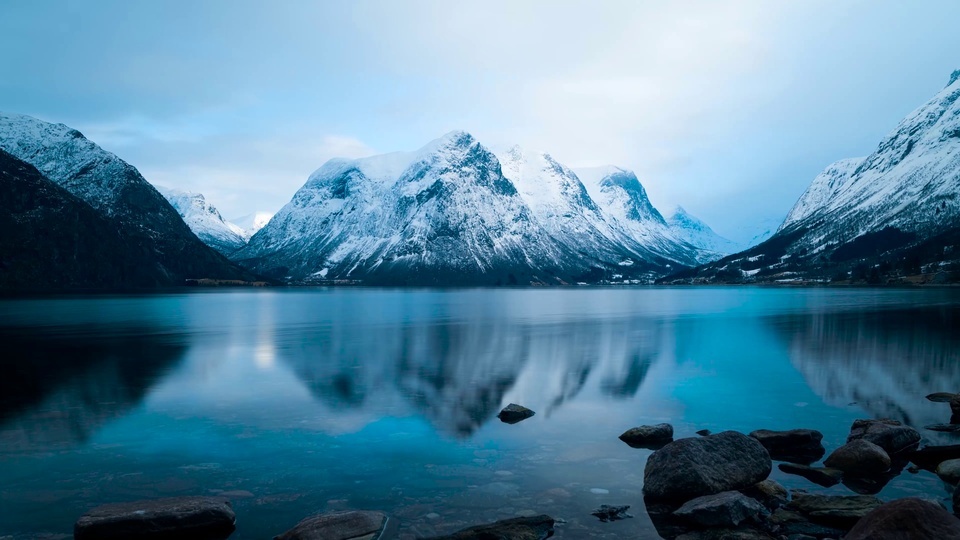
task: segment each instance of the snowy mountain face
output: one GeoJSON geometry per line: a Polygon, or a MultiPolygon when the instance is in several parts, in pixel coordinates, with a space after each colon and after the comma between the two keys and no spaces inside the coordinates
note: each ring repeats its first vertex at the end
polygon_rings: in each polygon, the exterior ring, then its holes
{"type": "Polygon", "coordinates": [[[711,256],[710,260],[718,259],[725,255],[738,251],[739,246],[734,242],[719,235],[715,232],[704,222],[688,213],[682,207],[678,206],[668,221],[670,227],[678,237],[704,252],[706,256],[711,256]]]}
{"type": "Polygon", "coordinates": [[[875,152],[866,158],[837,161],[821,173],[798,201],[774,236],[756,247],[684,276],[682,280],[729,281],[818,281],[856,279],[865,266],[870,276],[896,280],[928,273],[956,266],[952,240],[960,230],[960,104],[960,70],[951,75],[949,84],[932,99],[907,116],[879,145],[875,152]]]}
{"type": "Polygon", "coordinates": [[[160,284],[182,284],[184,279],[200,277],[234,279],[248,276],[201,242],[190,230],[179,215],[161,194],[143,178],[135,168],[88,140],[78,131],[61,124],[50,124],[25,115],[0,113],[0,148],[38,169],[40,173],[114,222],[124,236],[140,247],[140,264],[156,268],[160,284]]]}
{"type": "Polygon", "coordinates": [[[235,225],[240,231],[245,243],[249,241],[252,236],[266,225],[272,218],[274,214],[270,212],[258,211],[253,213],[229,220],[229,224],[235,225]]]}
{"type": "MultiPolygon", "coordinates": [[[[682,263],[662,256],[624,246],[630,239],[611,226],[574,173],[543,154],[528,154],[516,148],[504,155],[504,162],[465,132],[453,132],[415,152],[402,152],[354,160],[333,159],[317,170],[284,208],[232,258],[255,271],[294,282],[361,280],[367,283],[410,284],[553,284],[633,277],[648,279],[682,263]]],[[[680,246],[683,253],[693,248],[680,246]]]]}
{"type": "Polygon", "coordinates": [[[245,231],[238,226],[223,219],[217,209],[207,201],[202,194],[158,187],[158,191],[166,198],[197,237],[209,246],[226,256],[246,245],[245,231]]]}

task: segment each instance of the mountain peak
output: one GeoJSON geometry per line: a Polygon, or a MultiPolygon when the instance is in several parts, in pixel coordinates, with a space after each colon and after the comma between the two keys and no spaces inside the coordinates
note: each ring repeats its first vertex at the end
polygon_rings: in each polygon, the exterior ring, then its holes
{"type": "Polygon", "coordinates": [[[952,72],[947,86],[949,86],[960,80],[960,69],[957,69],[952,72]]]}
{"type": "Polygon", "coordinates": [[[692,217],[682,206],[676,205],[673,211],[671,219],[682,217],[692,217]]]}

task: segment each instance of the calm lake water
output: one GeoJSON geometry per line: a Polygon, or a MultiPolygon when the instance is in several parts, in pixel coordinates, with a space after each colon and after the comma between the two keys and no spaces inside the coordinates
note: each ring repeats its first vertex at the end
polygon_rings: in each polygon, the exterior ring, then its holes
{"type": "MultiPolygon", "coordinates": [[[[166,496],[222,493],[232,500],[239,520],[234,539],[271,538],[313,512],[342,508],[381,509],[399,518],[401,537],[435,535],[479,523],[536,512],[567,520],[556,528],[560,538],[615,537],[658,538],[642,502],[643,467],[650,451],[630,448],[616,438],[633,425],[670,422],[678,437],[694,436],[695,430],[821,429],[828,452],[843,443],[853,419],[890,417],[917,427],[949,421],[949,407],[923,399],[930,392],[960,390],[960,290],[717,288],[638,288],[632,289],[474,290],[382,290],[360,289],[248,291],[1,301],[0,306],[0,536],[44,537],[71,534],[75,518],[100,503],[166,496]],[[633,519],[603,524],[589,514],[601,504],[632,505],[633,519]],[[535,409],[535,417],[512,426],[494,417],[510,401],[535,409]]],[[[947,490],[933,473],[901,474],[880,491],[881,499],[920,493],[947,501],[947,490]]],[[[826,489],[774,469],[772,477],[789,487],[838,494],[852,493],[842,485],[826,489]]],[[[954,435],[923,431],[927,443],[960,442],[954,435]]]]}

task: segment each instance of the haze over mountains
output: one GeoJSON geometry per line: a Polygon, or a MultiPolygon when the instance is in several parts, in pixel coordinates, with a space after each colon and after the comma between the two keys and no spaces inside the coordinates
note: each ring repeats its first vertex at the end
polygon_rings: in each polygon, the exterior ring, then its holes
{"type": "Polygon", "coordinates": [[[398,152],[358,159],[332,159],[319,168],[276,216],[259,212],[228,222],[202,194],[152,187],[136,169],[68,127],[21,115],[0,113],[0,176],[6,184],[2,218],[8,232],[0,251],[0,281],[5,289],[145,287],[182,284],[188,279],[250,280],[257,276],[288,284],[348,283],[394,285],[553,285],[610,283],[819,282],[950,281],[956,278],[960,224],[960,74],[957,70],[944,90],[904,119],[870,156],[837,161],[817,176],[772,237],[736,255],[724,256],[743,247],[716,234],[709,226],[679,207],[667,219],[653,206],[635,173],[615,166],[572,170],[548,154],[515,146],[492,151],[467,132],[453,131],[413,152],[398,152]]]}

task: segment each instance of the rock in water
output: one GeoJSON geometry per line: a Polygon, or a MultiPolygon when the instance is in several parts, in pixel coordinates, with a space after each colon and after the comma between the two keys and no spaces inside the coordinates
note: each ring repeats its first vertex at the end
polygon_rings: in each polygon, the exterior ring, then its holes
{"type": "Polygon", "coordinates": [[[835,450],[824,462],[827,467],[841,470],[847,473],[866,476],[883,473],[889,470],[891,465],[891,460],[888,454],[880,446],[863,439],[856,439],[835,450]]]}
{"type": "Polygon", "coordinates": [[[746,496],[756,500],[772,511],[787,503],[789,499],[787,490],[780,484],[773,480],[768,479],[747,488],[739,490],[746,496]]]}
{"type": "Polygon", "coordinates": [[[376,540],[383,537],[389,521],[388,517],[383,513],[374,511],[342,511],[318,514],[304,519],[288,531],[275,537],[274,540],[344,540],[353,539],[376,540]]]}
{"type": "Polygon", "coordinates": [[[704,429],[696,431],[696,434],[700,436],[707,436],[711,435],[712,432],[708,429],[704,429]]]}
{"type": "Polygon", "coordinates": [[[960,539],[960,521],[935,503],[916,498],[907,498],[893,501],[882,505],[861,518],[844,538],[846,540],[898,540],[902,539],[923,540],[960,539]]]}
{"type": "Polygon", "coordinates": [[[910,461],[924,469],[934,471],[940,463],[947,460],[960,458],[960,445],[944,445],[942,446],[927,446],[915,451],[910,454],[910,461]]]}
{"type": "Polygon", "coordinates": [[[766,512],[765,507],[755,500],[737,491],[728,491],[691,499],[673,513],[678,517],[705,527],[735,527],[744,521],[766,512]]]}
{"type": "Polygon", "coordinates": [[[652,501],[684,502],[697,497],[746,488],[766,479],[773,467],[768,453],[758,441],[735,431],[726,431],[721,433],[704,437],[680,439],[670,443],[653,453],[648,459],[645,467],[643,494],[652,501]]]}
{"type": "Polygon", "coordinates": [[[432,540],[544,540],[554,534],[554,519],[546,515],[539,515],[531,517],[522,517],[498,521],[494,523],[467,528],[446,536],[436,537],[432,540]]]}
{"type": "Polygon", "coordinates": [[[932,424],[924,426],[924,429],[940,432],[960,432],[960,424],[946,424],[940,423],[942,424],[932,424]]]}
{"type": "Polygon", "coordinates": [[[634,517],[626,511],[631,507],[629,505],[619,506],[602,505],[591,513],[594,516],[598,517],[601,522],[614,521],[634,517]]]}
{"type": "Polygon", "coordinates": [[[670,424],[664,423],[654,425],[647,425],[631,428],[619,436],[619,439],[631,446],[637,448],[650,447],[652,446],[658,449],[673,439],[673,428],[670,424]]]}
{"type": "Polygon", "coordinates": [[[228,500],[212,497],[176,497],[171,498],[102,505],[83,515],[76,523],[74,529],[74,539],[79,540],[123,539],[134,538],[165,539],[193,538],[226,539],[234,530],[236,517],[228,500]]]}
{"type": "Polygon", "coordinates": [[[809,464],[821,459],[825,452],[822,442],[823,435],[819,431],[808,429],[794,429],[785,431],[757,430],[750,433],[750,437],[757,439],[768,451],[773,459],[805,464],[809,464]]]}
{"type": "Polygon", "coordinates": [[[926,399],[933,402],[950,402],[954,398],[959,395],[954,393],[940,392],[936,392],[938,393],[933,393],[926,396],[926,399]]]}
{"type": "Polygon", "coordinates": [[[843,475],[843,471],[836,469],[817,467],[812,467],[803,465],[788,463],[782,463],[777,467],[782,471],[786,473],[801,476],[820,486],[827,487],[831,487],[840,483],[843,475]]]}
{"type": "Polygon", "coordinates": [[[942,462],[937,466],[936,473],[944,482],[953,485],[960,483],[960,459],[951,459],[942,462]]]}
{"type": "Polygon", "coordinates": [[[888,419],[878,420],[861,419],[854,421],[847,442],[861,439],[866,440],[881,447],[891,456],[906,451],[915,450],[921,439],[921,434],[913,428],[902,424],[898,421],[888,419]]]}
{"type": "Polygon", "coordinates": [[[785,506],[786,510],[800,513],[807,517],[811,522],[830,527],[846,530],[853,526],[858,520],[883,504],[880,500],[874,497],[864,495],[842,496],[815,495],[798,492],[794,492],[792,501],[785,506]]]}
{"type": "Polygon", "coordinates": [[[535,415],[535,412],[525,407],[512,403],[502,409],[498,415],[498,417],[503,423],[514,424],[526,419],[535,415]]]}

